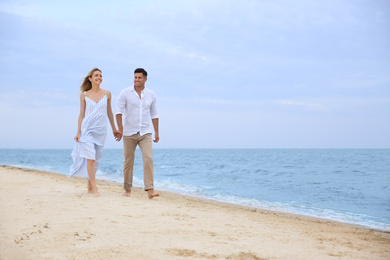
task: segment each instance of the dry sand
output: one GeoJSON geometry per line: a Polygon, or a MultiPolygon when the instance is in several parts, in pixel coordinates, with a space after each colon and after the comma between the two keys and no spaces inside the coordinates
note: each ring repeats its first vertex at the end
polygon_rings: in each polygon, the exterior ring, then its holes
{"type": "Polygon", "coordinates": [[[97,198],[86,193],[86,180],[77,178],[70,179],[66,176],[53,173],[4,166],[0,166],[0,259],[170,259],[338,259],[390,259],[390,233],[330,221],[283,213],[238,206],[161,191],[161,197],[148,200],[146,192],[139,188],[134,188],[131,197],[122,197],[122,184],[98,181],[98,187],[103,196],[97,198]]]}

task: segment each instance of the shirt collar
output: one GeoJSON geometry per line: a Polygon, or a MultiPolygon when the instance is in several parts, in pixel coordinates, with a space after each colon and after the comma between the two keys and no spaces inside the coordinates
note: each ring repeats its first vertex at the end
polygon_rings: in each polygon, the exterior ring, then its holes
{"type": "MultiPolygon", "coordinates": [[[[134,86],[130,88],[132,92],[136,92],[134,85],[132,85],[134,86]]],[[[143,93],[144,93],[146,89],[146,87],[140,92],[143,93]]]]}

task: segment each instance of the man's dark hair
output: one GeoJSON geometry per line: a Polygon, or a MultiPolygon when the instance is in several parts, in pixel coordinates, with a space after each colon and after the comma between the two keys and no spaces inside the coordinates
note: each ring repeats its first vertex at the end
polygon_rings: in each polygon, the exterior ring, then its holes
{"type": "Polygon", "coordinates": [[[136,70],[135,68],[134,74],[137,73],[141,73],[145,76],[143,77],[147,77],[147,71],[145,69],[141,68],[137,68],[136,70]]]}

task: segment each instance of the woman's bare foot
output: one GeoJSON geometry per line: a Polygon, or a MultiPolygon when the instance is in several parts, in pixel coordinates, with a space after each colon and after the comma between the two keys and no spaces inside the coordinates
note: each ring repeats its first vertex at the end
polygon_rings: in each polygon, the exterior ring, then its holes
{"type": "Polygon", "coordinates": [[[95,191],[91,189],[88,189],[88,195],[96,197],[100,197],[101,195],[101,193],[97,190],[95,191]]]}
{"type": "Polygon", "coordinates": [[[91,192],[91,194],[95,197],[99,197],[102,195],[98,192],[94,193],[96,192],[91,192]]]}
{"type": "Polygon", "coordinates": [[[94,190],[89,180],[88,182],[88,194],[94,195],[96,197],[100,197],[101,195],[99,191],[98,191],[96,187],[94,190]]]}

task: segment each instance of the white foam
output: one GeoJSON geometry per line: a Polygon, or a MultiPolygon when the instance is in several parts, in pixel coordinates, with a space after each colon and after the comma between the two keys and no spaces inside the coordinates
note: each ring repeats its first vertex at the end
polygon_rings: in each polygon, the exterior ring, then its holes
{"type": "Polygon", "coordinates": [[[291,205],[275,202],[262,201],[255,199],[232,195],[220,194],[210,194],[210,190],[200,187],[172,182],[167,180],[158,183],[158,186],[162,188],[160,189],[203,198],[210,199],[217,201],[252,207],[262,209],[283,212],[296,214],[319,218],[334,221],[367,227],[369,228],[378,229],[386,231],[390,231],[390,224],[387,224],[373,220],[368,216],[350,213],[343,213],[331,210],[312,207],[291,205]]]}
{"type": "Polygon", "coordinates": [[[47,165],[42,165],[44,166],[39,165],[21,164],[10,164],[9,166],[21,168],[26,169],[30,169],[43,171],[50,172],[57,172],[56,169],[52,167],[47,165]]]}

